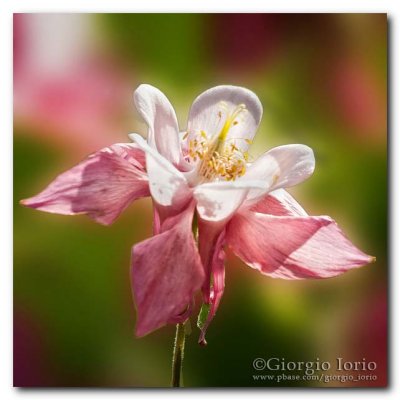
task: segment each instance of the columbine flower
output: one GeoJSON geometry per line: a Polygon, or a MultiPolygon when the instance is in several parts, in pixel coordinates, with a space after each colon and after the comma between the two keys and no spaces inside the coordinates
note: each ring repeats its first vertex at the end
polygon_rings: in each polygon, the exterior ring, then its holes
{"type": "Polygon", "coordinates": [[[267,276],[286,279],[328,278],[371,262],[373,258],[358,250],[343,234],[333,219],[326,216],[309,216],[303,209],[284,189],[302,182],[313,173],[315,161],[312,150],[305,145],[295,144],[276,147],[263,154],[253,162],[249,162],[248,151],[261,119],[262,107],[256,95],[247,89],[231,86],[219,86],[208,90],[195,99],[189,114],[187,130],[180,132],[173,107],[163,93],[150,85],[142,85],[133,93],[136,107],[148,126],[148,141],[136,134],[129,135],[134,143],[113,145],[93,154],[72,169],[60,175],[41,194],[21,202],[26,206],[49,212],[64,214],[85,214],[102,224],[110,225],[132,201],[145,196],[151,196],[154,204],[154,236],[133,247],[131,275],[137,314],[136,335],[142,336],[168,323],[184,322],[192,311],[194,293],[201,288],[208,313],[202,327],[200,342],[205,343],[205,332],[217,309],[224,289],[224,246],[228,245],[245,263],[267,276]],[[198,224],[198,247],[192,231],[193,217],[197,210],[198,224]]]}

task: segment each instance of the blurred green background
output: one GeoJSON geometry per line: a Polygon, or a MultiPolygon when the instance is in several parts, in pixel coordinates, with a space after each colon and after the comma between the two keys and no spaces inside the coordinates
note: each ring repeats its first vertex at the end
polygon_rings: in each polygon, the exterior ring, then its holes
{"type": "Polygon", "coordinates": [[[378,364],[376,381],[351,383],[283,382],[279,385],[310,386],[381,386],[386,384],[387,238],[387,16],[381,14],[15,14],[14,19],[14,385],[19,386],[71,386],[150,387],[169,386],[174,326],[168,326],[139,340],[134,337],[135,311],[131,296],[129,269],[131,245],[151,236],[151,201],[139,200],[111,227],[100,226],[83,216],[67,217],[42,213],[20,207],[18,200],[34,195],[60,173],[103,146],[127,141],[127,132],[147,132],[133,106],[132,91],[141,83],[149,83],[164,91],[175,106],[182,129],[192,100],[202,91],[216,84],[233,84],[247,87],[257,93],[264,107],[264,117],[251,152],[254,158],[272,146],[303,142],[315,150],[316,170],[312,178],[290,191],[311,215],[331,215],[358,247],[377,258],[376,263],[329,280],[283,281],[261,276],[228,253],[225,292],[217,315],[209,330],[207,348],[197,346],[197,327],[188,338],[183,378],[187,387],[216,386],[280,386],[274,381],[254,381],[253,359],[275,357],[291,361],[334,360],[339,357],[355,361],[365,358],[378,364]]]}

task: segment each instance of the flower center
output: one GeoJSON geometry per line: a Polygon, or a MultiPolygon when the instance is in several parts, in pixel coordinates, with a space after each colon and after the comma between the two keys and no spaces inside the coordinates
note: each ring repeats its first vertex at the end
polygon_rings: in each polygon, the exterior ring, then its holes
{"type": "MultiPolygon", "coordinates": [[[[242,114],[247,111],[245,104],[240,104],[232,112],[227,115],[223,126],[219,133],[209,138],[204,130],[201,131],[197,138],[189,141],[189,145],[188,154],[191,160],[195,161],[200,160],[198,171],[198,175],[201,182],[216,180],[224,180],[231,181],[243,175],[246,170],[246,163],[248,159],[248,153],[241,150],[235,144],[235,138],[227,138],[228,133],[231,128],[239,123],[238,117],[242,114]]],[[[218,118],[222,118],[223,110],[226,114],[226,107],[225,103],[221,103],[222,111],[218,111],[218,118]]],[[[249,139],[241,139],[249,143],[249,139]]]]}

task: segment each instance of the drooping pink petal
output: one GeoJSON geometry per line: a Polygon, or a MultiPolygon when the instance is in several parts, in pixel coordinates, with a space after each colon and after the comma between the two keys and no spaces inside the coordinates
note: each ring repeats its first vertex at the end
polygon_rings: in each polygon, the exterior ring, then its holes
{"type": "Polygon", "coordinates": [[[252,180],[260,180],[265,182],[266,188],[264,192],[257,190],[250,194],[249,199],[253,198],[255,200],[259,198],[268,192],[281,188],[291,187],[302,182],[312,175],[315,165],[315,159],[312,149],[307,146],[298,144],[292,144],[273,148],[262,155],[253,163],[248,167],[244,176],[240,178],[241,181],[252,180]]]}
{"type": "Polygon", "coordinates": [[[208,328],[217,311],[221,299],[223,294],[225,282],[225,265],[224,267],[225,253],[223,249],[225,238],[225,224],[212,223],[199,219],[199,250],[205,273],[205,278],[202,290],[204,303],[209,305],[209,309],[207,317],[201,329],[199,340],[200,345],[206,345],[205,335],[208,328]]]}
{"type": "MultiPolygon", "coordinates": [[[[209,310],[207,318],[204,325],[202,326],[199,343],[206,345],[205,334],[218,308],[224,289],[224,284],[225,272],[224,263],[225,253],[223,249],[225,242],[225,231],[226,219],[218,222],[199,219],[199,250],[206,273],[206,278],[202,287],[204,304],[209,304],[209,310]]],[[[308,215],[291,195],[281,188],[264,196],[256,203],[251,206],[251,211],[277,215],[308,215]]],[[[232,196],[228,196],[229,200],[232,200],[232,196]]]]}
{"type": "Polygon", "coordinates": [[[234,252],[238,256],[250,266],[271,277],[287,279],[322,278],[332,277],[343,273],[350,269],[358,267],[372,262],[374,258],[365,254],[355,247],[345,236],[335,222],[330,217],[278,216],[272,216],[247,210],[246,212],[238,213],[230,222],[227,228],[227,242],[234,252]]]}
{"type": "Polygon", "coordinates": [[[243,105],[247,108],[235,118],[236,123],[230,126],[226,140],[234,144],[243,151],[247,150],[249,143],[254,137],[262,116],[262,106],[257,96],[251,91],[242,87],[230,86],[217,86],[206,91],[199,95],[194,101],[190,110],[188,120],[188,126],[189,140],[204,131],[209,138],[219,133],[223,127],[226,121],[238,106],[243,105]]]}
{"type": "Polygon", "coordinates": [[[146,142],[139,134],[130,134],[129,136],[146,154],[146,166],[149,182],[150,191],[154,201],[160,206],[165,207],[169,207],[173,213],[180,212],[185,205],[189,202],[192,197],[192,191],[189,187],[184,174],[180,171],[146,142]]]}
{"type": "Polygon", "coordinates": [[[235,212],[246,200],[250,192],[258,191],[265,193],[265,183],[261,181],[243,181],[237,180],[235,181],[221,181],[202,184],[198,186],[194,189],[193,194],[197,202],[197,209],[201,218],[205,220],[214,222],[226,220],[232,216],[235,212]]]}
{"type": "Polygon", "coordinates": [[[156,235],[160,233],[161,232],[161,228],[162,216],[161,216],[156,203],[153,200],[153,234],[156,235]]]}
{"type": "Polygon", "coordinates": [[[116,144],[110,147],[105,148],[93,154],[76,166],[58,176],[49,186],[36,196],[20,201],[23,205],[43,211],[67,215],[86,214],[97,222],[107,225],[111,224],[130,203],[136,199],[150,195],[148,181],[145,169],[145,163],[143,151],[134,144],[116,144]]]}
{"type": "Polygon", "coordinates": [[[209,304],[211,289],[211,279],[214,254],[219,251],[217,244],[220,236],[224,237],[225,223],[211,223],[200,218],[198,220],[198,246],[206,277],[202,289],[204,302],[209,304]]]}
{"type": "Polygon", "coordinates": [[[159,89],[147,84],[143,84],[138,87],[134,93],[134,99],[136,107],[138,111],[147,124],[149,129],[148,134],[148,143],[160,153],[165,158],[175,166],[179,166],[182,161],[182,156],[180,146],[180,138],[177,118],[174,110],[171,104],[167,98],[159,89]]]}
{"type": "Polygon", "coordinates": [[[192,224],[194,203],[191,203],[182,213],[168,219],[161,225],[161,233],[134,246],[132,253],[132,267],[131,274],[134,298],[137,310],[136,336],[143,336],[168,323],[175,323],[182,322],[187,318],[191,305],[194,293],[202,286],[204,279],[204,271],[192,232],[192,224]]]}
{"type": "Polygon", "coordinates": [[[306,216],[308,215],[304,209],[301,206],[288,192],[283,189],[277,189],[259,199],[256,203],[251,206],[250,210],[254,212],[279,216],[306,216]]]}

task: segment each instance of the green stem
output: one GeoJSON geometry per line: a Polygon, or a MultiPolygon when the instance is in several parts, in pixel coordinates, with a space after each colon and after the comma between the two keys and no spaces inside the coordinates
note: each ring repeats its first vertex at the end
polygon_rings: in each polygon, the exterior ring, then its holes
{"type": "Polygon", "coordinates": [[[183,360],[184,356],[185,336],[185,328],[184,323],[180,323],[176,325],[176,330],[174,346],[173,352],[172,367],[172,374],[171,387],[179,387],[183,386],[182,371],[183,360]]]}

